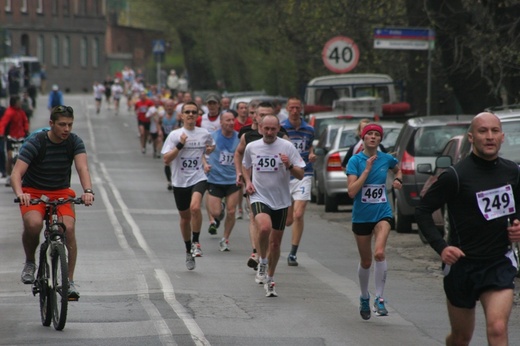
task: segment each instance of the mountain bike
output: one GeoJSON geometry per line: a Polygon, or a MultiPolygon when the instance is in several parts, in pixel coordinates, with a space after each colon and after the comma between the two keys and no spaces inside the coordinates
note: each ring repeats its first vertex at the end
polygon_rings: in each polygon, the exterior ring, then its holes
{"type": "MultiPolygon", "coordinates": [[[[68,254],[65,235],[66,227],[63,223],[58,221],[58,206],[68,203],[79,204],[83,204],[82,198],[62,198],[54,200],[50,200],[47,196],[43,195],[39,198],[30,200],[32,205],[43,203],[45,204],[45,214],[44,219],[45,223],[44,236],[44,241],[40,246],[39,265],[36,278],[33,284],[32,291],[33,295],[39,294],[41,322],[45,326],[50,326],[52,320],[55,330],[62,330],[65,326],[67,315],[69,297],[68,296],[69,285],[68,274],[68,254]]],[[[19,198],[15,198],[14,203],[20,203],[19,198]]]]}

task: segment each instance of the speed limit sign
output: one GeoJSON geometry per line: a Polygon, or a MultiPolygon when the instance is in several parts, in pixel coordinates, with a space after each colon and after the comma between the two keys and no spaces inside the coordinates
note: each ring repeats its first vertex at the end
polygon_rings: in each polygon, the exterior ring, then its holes
{"type": "Polygon", "coordinates": [[[356,67],[359,59],[359,49],[352,39],[344,36],[336,36],[328,41],[325,45],[322,52],[322,59],[326,67],[333,72],[338,73],[347,73],[356,67]]]}

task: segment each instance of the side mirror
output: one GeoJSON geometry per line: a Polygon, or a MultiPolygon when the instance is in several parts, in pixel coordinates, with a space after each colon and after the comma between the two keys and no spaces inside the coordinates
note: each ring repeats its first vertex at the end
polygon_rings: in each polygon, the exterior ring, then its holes
{"type": "Polygon", "coordinates": [[[439,156],[436,160],[436,168],[447,168],[451,166],[452,164],[452,160],[450,156],[439,156]]]}

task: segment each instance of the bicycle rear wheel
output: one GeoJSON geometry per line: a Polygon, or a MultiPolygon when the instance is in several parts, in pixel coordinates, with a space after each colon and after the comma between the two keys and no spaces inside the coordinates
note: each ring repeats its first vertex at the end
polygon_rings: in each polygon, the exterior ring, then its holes
{"type": "Polygon", "coordinates": [[[53,283],[51,286],[51,301],[53,305],[53,312],[52,316],[54,328],[61,331],[64,327],[66,322],[68,305],[68,291],[69,287],[68,276],[68,266],[64,244],[54,246],[52,258],[52,273],[53,283]]]}

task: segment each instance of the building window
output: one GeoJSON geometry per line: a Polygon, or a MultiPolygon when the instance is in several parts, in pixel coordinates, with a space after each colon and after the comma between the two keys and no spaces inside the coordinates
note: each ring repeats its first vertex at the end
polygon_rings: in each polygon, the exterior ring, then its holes
{"type": "Polygon", "coordinates": [[[57,15],[58,13],[58,0],[51,0],[51,12],[53,16],[57,15]]]}
{"type": "Polygon", "coordinates": [[[39,35],[37,39],[37,50],[36,55],[38,59],[41,63],[43,63],[45,62],[44,55],[44,46],[45,48],[44,41],[44,37],[43,35],[39,35]]]}
{"type": "Polygon", "coordinates": [[[23,13],[27,13],[27,0],[22,0],[21,2],[21,6],[20,11],[23,13]]]}
{"type": "Polygon", "coordinates": [[[24,55],[29,55],[29,47],[30,45],[29,40],[29,36],[26,34],[22,34],[21,37],[21,54],[24,55]]]}
{"type": "Polygon", "coordinates": [[[99,65],[99,40],[96,38],[94,38],[92,42],[92,66],[94,67],[98,67],[99,65]]]}
{"type": "Polygon", "coordinates": [[[69,16],[70,14],[70,0],[63,0],[63,15],[65,16],[69,16]]]}
{"type": "Polygon", "coordinates": [[[5,9],[6,12],[10,12],[12,11],[11,0],[6,0],[5,9]]]}
{"type": "Polygon", "coordinates": [[[59,47],[59,40],[57,36],[53,36],[51,46],[52,51],[51,52],[51,57],[52,65],[54,66],[58,66],[59,64],[59,52],[60,54],[59,47]]]}
{"type": "Polygon", "coordinates": [[[87,44],[87,40],[86,38],[82,38],[80,42],[80,61],[81,67],[86,67],[87,65],[88,55],[87,44]]]}
{"type": "Polygon", "coordinates": [[[62,55],[63,62],[63,66],[67,67],[70,66],[70,57],[71,53],[70,48],[70,39],[69,37],[65,37],[63,41],[63,50],[62,48],[63,56],[62,55]]]}
{"type": "Polygon", "coordinates": [[[41,14],[43,13],[43,0],[37,0],[37,4],[36,13],[41,14]]]}

